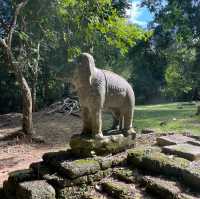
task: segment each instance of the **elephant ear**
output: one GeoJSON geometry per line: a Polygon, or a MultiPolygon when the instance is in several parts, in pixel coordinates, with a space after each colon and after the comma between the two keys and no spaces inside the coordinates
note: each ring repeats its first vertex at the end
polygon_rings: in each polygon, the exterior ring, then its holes
{"type": "Polygon", "coordinates": [[[79,68],[78,66],[80,76],[81,76],[84,81],[88,81],[90,82],[92,77],[96,76],[95,75],[95,64],[93,56],[88,53],[83,53],[79,56],[78,61],[79,68]]]}

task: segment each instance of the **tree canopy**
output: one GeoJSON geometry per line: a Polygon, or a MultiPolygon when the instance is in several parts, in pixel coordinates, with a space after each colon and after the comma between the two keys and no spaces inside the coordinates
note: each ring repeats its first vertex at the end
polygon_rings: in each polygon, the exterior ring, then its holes
{"type": "MultiPolygon", "coordinates": [[[[12,43],[12,53],[15,60],[27,81],[31,91],[33,104],[33,110],[38,110],[70,94],[69,83],[56,80],[55,74],[63,68],[69,67],[69,62],[82,52],[89,52],[94,56],[97,67],[112,70],[120,74],[130,81],[136,93],[136,103],[148,103],[153,102],[153,99],[160,100],[190,100],[199,98],[200,69],[199,65],[200,57],[200,44],[199,40],[200,26],[198,22],[200,11],[200,1],[186,0],[181,1],[175,0],[156,0],[152,1],[148,0],[143,0],[140,6],[146,6],[154,17],[153,21],[149,24],[147,30],[141,27],[128,21],[126,14],[131,5],[130,1],[126,0],[44,0],[42,1],[37,0],[28,2],[21,10],[14,28],[12,43]]],[[[5,52],[0,47],[0,92],[4,94],[0,96],[0,112],[3,113],[11,111],[20,111],[22,107],[19,82],[13,72],[13,68],[8,67],[8,61],[5,56],[5,52]]],[[[0,0],[0,38],[6,38],[9,29],[13,26],[12,22],[17,4],[25,1],[23,0],[16,0],[10,1],[0,0]]]]}

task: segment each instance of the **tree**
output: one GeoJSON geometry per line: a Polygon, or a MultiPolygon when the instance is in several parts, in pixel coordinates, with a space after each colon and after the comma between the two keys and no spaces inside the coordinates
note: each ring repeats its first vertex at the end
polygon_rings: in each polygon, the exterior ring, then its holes
{"type": "Polygon", "coordinates": [[[150,31],[145,33],[145,39],[138,42],[136,46],[132,47],[129,51],[128,56],[131,62],[132,68],[131,75],[129,79],[133,86],[136,94],[136,98],[137,102],[142,103],[151,102],[152,104],[152,100],[161,100],[162,96],[163,93],[162,93],[165,83],[164,79],[164,75],[166,67],[166,59],[164,55],[160,52],[158,48],[155,48],[155,46],[152,40],[154,36],[153,31],[150,31]]]}
{"type": "MultiPolygon", "coordinates": [[[[200,14],[200,1],[186,0],[181,1],[173,0],[168,0],[163,2],[162,0],[153,0],[155,1],[144,0],[142,5],[146,5],[155,16],[153,26],[157,32],[161,35],[165,35],[168,39],[165,41],[169,41],[164,47],[163,45],[163,50],[169,58],[168,61],[168,68],[166,72],[166,78],[169,88],[176,90],[181,94],[188,93],[188,95],[194,95],[190,98],[199,99],[199,91],[200,77],[199,79],[200,69],[199,63],[200,59],[200,41],[199,37],[200,31],[200,25],[198,21],[200,14]],[[174,77],[178,81],[171,81],[174,77]]],[[[173,93],[177,96],[177,91],[173,93]]]]}
{"type": "Polygon", "coordinates": [[[1,20],[0,22],[3,29],[2,32],[4,37],[1,37],[0,40],[1,47],[2,47],[6,62],[8,66],[9,67],[14,71],[17,81],[19,82],[22,94],[23,102],[23,115],[22,126],[24,133],[28,135],[32,135],[33,133],[32,112],[32,102],[31,91],[27,82],[23,74],[21,63],[21,54],[20,54],[23,49],[23,47],[21,43],[19,51],[19,55],[17,58],[13,52],[12,45],[14,31],[16,30],[17,22],[18,17],[22,8],[26,5],[28,1],[24,0],[14,6],[14,11],[11,23],[6,23],[5,17],[1,15],[1,20]]]}
{"type": "MultiPolygon", "coordinates": [[[[66,95],[67,91],[65,84],[56,80],[55,75],[57,71],[64,67],[68,68],[68,64],[71,60],[82,52],[89,52],[93,54],[95,58],[97,67],[106,68],[117,72],[129,79],[131,66],[127,55],[129,48],[135,46],[138,41],[143,39],[144,30],[132,24],[128,24],[125,15],[125,9],[129,6],[128,1],[100,0],[83,0],[79,1],[75,0],[42,0],[29,1],[20,11],[14,31],[12,42],[12,61],[18,66],[29,86],[31,91],[33,111],[50,104],[66,95]]],[[[9,29],[11,23],[13,12],[18,1],[10,1],[10,12],[1,13],[4,22],[9,29]]],[[[6,27],[2,33],[5,42],[8,35],[6,27]]],[[[0,62],[7,62],[6,56],[0,56],[0,62]]],[[[9,74],[4,80],[13,80],[9,74]]],[[[11,91],[16,85],[8,84],[11,91]]],[[[14,110],[19,111],[19,106],[14,110]]],[[[12,101],[17,98],[13,97],[12,101]]],[[[0,99],[4,97],[0,96],[0,99]]]]}

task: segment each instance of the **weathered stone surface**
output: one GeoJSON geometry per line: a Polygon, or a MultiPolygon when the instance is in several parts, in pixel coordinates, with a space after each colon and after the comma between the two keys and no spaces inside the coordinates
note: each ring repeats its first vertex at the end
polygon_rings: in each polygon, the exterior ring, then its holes
{"type": "Polygon", "coordinates": [[[128,163],[130,166],[140,168],[149,171],[157,173],[165,173],[171,175],[171,173],[179,175],[181,172],[181,168],[187,168],[189,165],[189,161],[181,158],[172,158],[166,155],[159,152],[151,151],[151,148],[147,149],[142,148],[140,149],[130,149],[128,152],[128,163]]]}
{"type": "Polygon", "coordinates": [[[181,188],[180,184],[176,181],[164,179],[164,178],[148,176],[144,176],[142,179],[143,186],[145,186],[146,190],[151,193],[159,197],[159,198],[176,199],[198,199],[200,196],[200,195],[193,195],[192,193],[186,192],[184,191],[187,191],[183,188],[181,188]]]}
{"type": "Polygon", "coordinates": [[[90,190],[88,190],[85,194],[84,192],[83,199],[113,199],[107,195],[108,194],[98,192],[94,189],[90,190]]]}
{"type": "Polygon", "coordinates": [[[151,133],[147,134],[137,134],[136,139],[136,147],[142,145],[150,145],[148,146],[154,145],[156,144],[157,136],[158,138],[158,133],[151,133]]]}
{"type": "Polygon", "coordinates": [[[189,137],[177,134],[173,134],[173,135],[162,136],[157,138],[157,144],[160,146],[164,146],[173,145],[185,143],[189,141],[193,141],[194,139],[189,137]]]}
{"type": "Polygon", "coordinates": [[[73,155],[72,156],[71,150],[66,150],[68,151],[61,151],[55,152],[45,153],[42,158],[43,158],[44,162],[48,164],[52,162],[52,161],[56,161],[59,162],[57,161],[61,162],[60,161],[72,159],[73,155]]]}
{"type": "Polygon", "coordinates": [[[110,111],[112,113],[114,122],[113,123],[113,129],[119,128],[124,130],[128,134],[135,131],[132,127],[134,107],[135,107],[135,96],[132,88],[130,84],[123,78],[113,72],[96,68],[95,63],[93,56],[88,53],[82,53],[76,60],[77,64],[73,63],[72,66],[74,67],[68,67],[66,73],[66,67],[59,74],[59,78],[64,79],[71,74],[70,77],[73,83],[77,89],[77,95],[79,96],[83,121],[83,127],[82,132],[89,135],[94,138],[98,138],[103,137],[102,130],[102,108],[106,111],[110,111]],[[121,125],[123,122],[124,119],[124,125],[121,125]]]}
{"type": "Polygon", "coordinates": [[[194,140],[192,141],[188,141],[188,144],[197,145],[195,146],[200,146],[200,141],[198,140],[194,140]]]}
{"type": "Polygon", "coordinates": [[[190,144],[184,143],[186,144],[179,144],[170,146],[166,146],[162,148],[163,152],[176,155],[180,157],[182,157],[192,161],[197,160],[199,160],[200,158],[200,146],[195,146],[190,144]]]}
{"type": "Polygon", "coordinates": [[[139,149],[130,149],[128,152],[128,161],[129,165],[149,171],[156,173],[162,173],[168,175],[179,176],[182,174],[182,170],[186,169],[189,165],[190,161],[187,160],[182,158],[168,156],[160,152],[154,151],[154,149],[150,148],[143,148],[139,149]]]}
{"type": "Polygon", "coordinates": [[[191,187],[195,189],[199,192],[200,188],[200,161],[194,161],[192,162],[191,162],[189,166],[186,171],[187,172],[183,172],[183,179],[186,184],[191,187]]]}
{"type": "Polygon", "coordinates": [[[82,176],[96,173],[98,171],[101,169],[100,166],[99,162],[97,160],[90,158],[86,158],[88,159],[80,159],[72,161],[65,161],[60,163],[59,167],[59,171],[62,175],[66,176],[71,179],[73,179],[82,176]]]}
{"type": "Polygon", "coordinates": [[[84,185],[82,186],[76,186],[68,187],[61,189],[57,191],[57,199],[77,199],[82,198],[85,191],[87,191],[87,187],[84,185]]]}
{"type": "Polygon", "coordinates": [[[103,156],[98,156],[94,158],[99,162],[99,163],[102,170],[117,166],[123,165],[126,164],[127,158],[127,153],[125,152],[121,152],[123,153],[119,153],[115,155],[103,156]]]}
{"type": "Polygon", "coordinates": [[[183,158],[176,157],[172,156],[169,156],[159,152],[152,152],[147,154],[145,149],[133,149],[128,151],[128,164],[133,167],[136,167],[149,172],[155,173],[160,175],[161,174],[166,176],[175,177],[188,186],[193,189],[200,190],[200,165],[194,166],[192,166],[193,162],[191,163],[190,161],[183,158]]]}
{"type": "Polygon", "coordinates": [[[21,170],[13,172],[10,173],[9,176],[8,180],[4,182],[3,186],[4,192],[7,198],[9,199],[13,199],[16,194],[16,190],[18,185],[18,183],[22,182],[27,181],[35,180],[37,177],[34,173],[32,169],[24,169],[26,170],[21,170]]]}
{"type": "Polygon", "coordinates": [[[107,180],[104,182],[102,184],[103,191],[104,191],[113,197],[117,199],[132,199],[137,198],[135,187],[133,184],[128,184],[110,179],[112,180],[107,180]]]}
{"type": "Polygon", "coordinates": [[[42,179],[44,175],[50,174],[54,173],[54,172],[50,170],[50,169],[45,163],[41,161],[42,162],[32,163],[30,166],[30,167],[33,171],[35,175],[36,175],[38,179],[42,179]]]}
{"type": "Polygon", "coordinates": [[[34,174],[32,169],[26,169],[24,170],[20,170],[9,173],[9,177],[8,180],[17,183],[25,181],[29,181],[35,179],[36,177],[36,175],[34,174]]]}
{"type": "Polygon", "coordinates": [[[16,199],[56,199],[56,194],[54,188],[45,181],[43,180],[39,180],[41,181],[32,181],[20,183],[16,193],[16,199]]]}
{"type": "Polygon", "coordinates": [[[122,134],[118,134],[114,135],[111,135],[105,136],[101,139],[93,139],[80,135],[76,135],[71,138],[70,143],[71,148],[73,153],[78,155],[79,156],[84,156],[86,157],[91,156],[94,154],[99,155],[114,154],[125,150],[131,147],[135,146],[135,135],[132,134],[132,135],[127,136],[127,137],[122,134]]]}
{"type": "Polygon", "coordinates": [[[141,133],[143,134],[147,134],[154,133],[156,131],[154,129],[144,128],[146,129],[142,129],[141,133]]]}
{"type": "Polygon", "coordinates": [[[108,170],[98,171],[97,173],[89,175],[82,176],[74,179],[64,178],[60,176],[59,175],[54,173],[55,174],[47,174],[43,176],[43,180],[44,179],[50,184],[59,189],[62,188],[73,186],[81,185],[86,184],[84,185],[93,184],[97,181],[99,181],[105,177],[111,175],[112,171],[111,169],[106,169],[108,170]]]}
{"type": "Polygon", "coordinates": [[[124,167],[119,167],[121,168],[115,168],[113,171],[113,176],[118,179],[128,183],[135,183],[137,181],[138,171],[134,169],[134,170],[124,167]]]}

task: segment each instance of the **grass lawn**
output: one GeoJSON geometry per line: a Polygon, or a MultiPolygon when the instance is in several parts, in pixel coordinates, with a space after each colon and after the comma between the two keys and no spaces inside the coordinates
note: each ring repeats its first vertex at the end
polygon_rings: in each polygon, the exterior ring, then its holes
{"type": "MultiPolygon", "coordinates": [[[[134,119],[134,126],[137,131],[140,131],[145,128],[148,128],[156,130],[158,132],[190,132],[197,135],[199,134],[200,136],[200,116],[195,116],[196,110],[196,105],[193,103],[182,102],[178,103],[160,104],[154,105],[136,106],[135,114],[134,119]]],[[[112,123],[111,116],[107,114],[104,116],[105,126],[105,127],[109,127],[112,123]]]]}

